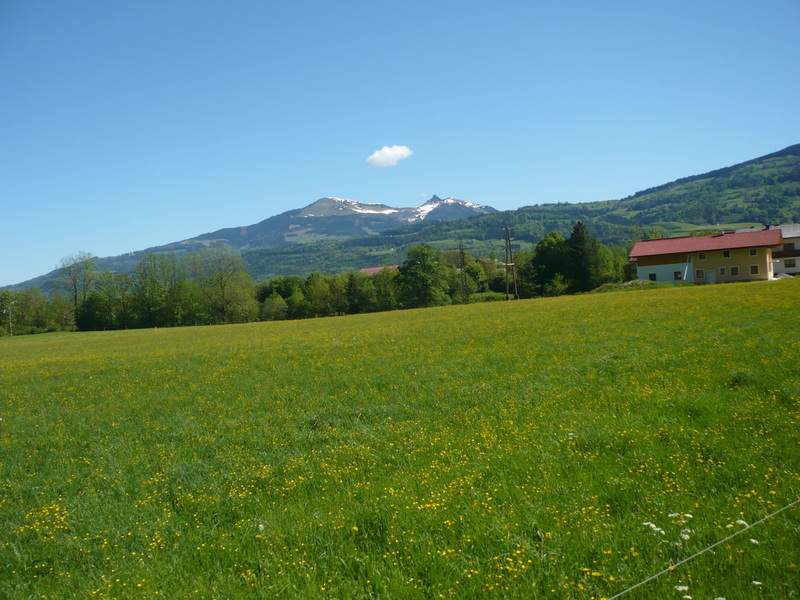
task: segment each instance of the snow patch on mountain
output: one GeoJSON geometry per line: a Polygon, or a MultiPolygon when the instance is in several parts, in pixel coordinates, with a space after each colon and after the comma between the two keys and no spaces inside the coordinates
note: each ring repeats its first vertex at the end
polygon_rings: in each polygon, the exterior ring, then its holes
{"type": "Polygon", "coordinates": [[[414,216],[409,220],[422,220],[426,217],[434,210],[439,206],[439,203],[430,201],[414,209],[414,216]]]}
{"type": "Polygon", "coordinates": [[[321,217],[334,215],[338,212],[347,213],[370,214],[392,214],[398,212],[398,210],[382,204],[374,203],[362,203],[349,199],[333,197],[325,197],[303,209],[302,217],[321,217]]]}
{"type": "Polygon", "coordinates": [[[305,218],[318,217],[326,217],[350,214],[379,215],[391,216],[400,222],[411,223],[426,219],[436,210],[447,206],[460,207],[471,210],[478,214],[485,212],[491,212],[495,209],[450,197],[442,199],[434,195],[430,200],[417,207],[394,208],[380,203],[362,203],[349,199],[333,197],[324,197],[303,209],[300,216],[305,218]]]}
{"type": "Polygon", "coordinates": [[[435,210],[443,206],[454,205],[472,209],[479,212],[488,208],[480,205],[450,197],[442,199],[434,195],[430,200],[415,209],[415,218],[412,220],[423,220],[431,214],[435,210]]]}
{"type": "Polygon", "coordinates": [[[399,210],[380,204],[363,204],[353,201],[348,201],[351,205],[353,211],[362,214],[393,214],[399,212],[399,210]]]}

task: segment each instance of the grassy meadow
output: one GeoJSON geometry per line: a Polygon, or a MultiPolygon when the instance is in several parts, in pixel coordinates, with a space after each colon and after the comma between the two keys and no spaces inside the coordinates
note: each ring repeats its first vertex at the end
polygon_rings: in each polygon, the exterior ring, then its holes
{"type": "MultiPolygon", "coordinates": [[[[800,278],[772,282],[649,290],[461,306],[313,320],[210,327],[44,335],[0,339],[0,598],[16,599],[443,598],[609,598],[800,498],[800,278]]],[[[798,504],[628,593],[623,598],[782,599],[800,595],[800,508],[798,504]]]]}

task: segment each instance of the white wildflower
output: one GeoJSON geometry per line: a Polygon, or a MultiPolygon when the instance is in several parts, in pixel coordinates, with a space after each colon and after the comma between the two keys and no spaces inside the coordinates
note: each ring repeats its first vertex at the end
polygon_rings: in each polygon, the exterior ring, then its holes
{"type": "Polygon", "coordinates": [[[653,532],[659,533],[663,535],[665,534],[664,530],[659,527],[653,523],[648,521],[647,521],[642,524],[650,527],[653,532]]]}
{"type": "Polygon", "coordinates": [[[259,524],[258,527],[259,531],[262,532],[266,529],[265,528],[264,524],[259,524]]]}
{"type": "Polygon", "coordinates": [[[741,519],[736,520],[736,524],[743,525],[741,526],[749,527],[748,523],[741,519]]]}
{"type": "Polygon", "coordinates": [[[761,586],[762,584],[762,582],[754,580],[751,582],[756,586],[761,586]]]}
{"type": "Polygon", "coordinates": [[[673,588],[677,591],[688,591],[689,587],[684,585],[678,585],[673,588]]]}
{"type": "Polygon", "coordinates": [[[675,518],[681,515],[679,514],[681,513],[671,513],[667,516],[670,518],[675,518]]]}
{"type": "Polygon", "coordinates": [[[684,513],[683,517],[690,519],[694,516],[688,513],[684,513]]]}
{"type": "Polygon", "coordinates": [[[755,539],[750,538],[752,539],[749,540],[752,544],[759,545],[759,542],[755,539]]]}
{"type": "Polygon", "coordinates": [[[683,540],[689,540],[690,538],[690,536],[689,535],[685,533],[681,533],[680,536],[683,540]]]}

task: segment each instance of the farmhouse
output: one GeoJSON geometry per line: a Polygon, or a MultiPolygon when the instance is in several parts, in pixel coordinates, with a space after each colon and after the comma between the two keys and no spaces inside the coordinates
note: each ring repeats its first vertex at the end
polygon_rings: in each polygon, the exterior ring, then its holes
{"type": "Polygon", "coordinates": [[[691,236],[638,241],[629,253],[630,260],[637,263],[637,278],[655,281],[687,281],[697,283],[714,283],[770,279],[774,277],[773,260],[773,250],[783,245],[782,231],[777,228],[765,228],[760,230],[735,233],[722,233],[704,236],[691,236]]]}
{"type": "MultiPolygon", "coordinates": [[[[800,274],[800,224],[787,224],[774,227],[781,230],[783,241],[783,245],[773,250],[773,265],[775,274],[783,273],[791,275],[795,275],[800,274]]],[[[765,230],[762,226],[758,228],[738,229],[737,233],[765,230]]]]}

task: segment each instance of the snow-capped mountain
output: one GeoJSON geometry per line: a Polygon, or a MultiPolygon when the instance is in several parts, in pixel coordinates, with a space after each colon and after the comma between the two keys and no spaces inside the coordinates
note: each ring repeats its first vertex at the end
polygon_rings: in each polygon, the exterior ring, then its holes
{"type": "Polygon", "coordinates": [[[434,195],[430,200],[415,209],[419,218],[412,220],[451,220],[489,213],[496,212],[494,208],[457,199],[450,197],[442,199],[434,195]]]}
{"type": "Polygon", "coordinates": [[[449,220],[494,212],[493,208],[453,198],[440,199],[437,195],[433,197],[418,207],[394,208],[383,204],[371,203],[365,204],[353,200],[331,197],[323,198],[302,209],[300,215],[307,218],[316,217],[333,217],[349,215],[380,215],[389,217],[401,223],[411,223],[422,220],[449,220]]]}
{"type": "MultiPolygon", "coordinates": [[[[273,216],[253,225],[221,229],[192,238],[115,257],[98,258],[98,266],[100,270],[108,269],[116,273],[132,272],[145,255],[173,252],[179,254],[209,247],[216,243],[223,243],[243,252],[260,248],[272,249],[306,243],[328,240],[345,240],[351,238],[371,236],[406,225],[427,221],[445,221],[496,212],[494,208],[452,198],[443,199],[434,196],[420,206],[396,208],[377,203],[363,203],[352,200],[332,197],[322,198],[303,208],[292,210],[273,216]]],[[[56,271],[23,284],[41,285],[56,276],[56,271]]]]}
{"type": "Polygon", "coordinates": [[[375,235],[385,231],[422,221],[449,220],[496,212],[494,208],[451,198],[442,199],[434,196],[418,207],[395,208],[379,203],[361,203],[353,200],[331,197],[322,198],[303,208],[292,210],[273,216],[253,225],[222,229],[177,242],[134,252],[118,257],[100,258],[100,268],[111,265],[114,272],[131,271],[147,253],[175,252],[179,254],[208,247],[216,243],[224,243],[243,252],[259,248],[280,248],[293,245],[326,240],[338,240],[375,235]]]}

